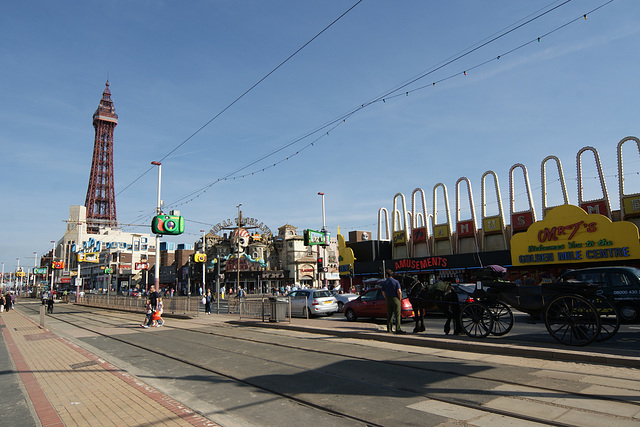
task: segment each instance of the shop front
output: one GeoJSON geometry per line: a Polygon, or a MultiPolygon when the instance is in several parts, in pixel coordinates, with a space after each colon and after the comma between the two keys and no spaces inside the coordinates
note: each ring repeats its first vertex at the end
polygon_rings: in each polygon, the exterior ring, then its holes
{"type": "Polygon", "coordinates": [[[466,283],[474,281],[474,273],[486,265],[498,264],[504,266],[509,266],[511,262],[510,252],[506,250],[476,253],[457,254],[416,258],[408,258],[392,260],[390,268],[397,274],[412,274],[417,276],[420,281],[428,283],[440,280],[457,283],[466,283]]]}

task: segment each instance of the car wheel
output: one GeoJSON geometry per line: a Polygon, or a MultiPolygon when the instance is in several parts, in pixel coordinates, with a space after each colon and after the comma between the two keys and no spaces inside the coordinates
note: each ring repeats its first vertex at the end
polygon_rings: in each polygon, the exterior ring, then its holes
{"type": "Polygon", "coordinates": [[[308,307],[306,308],[305,309],[305,317],[308,318],[312,318],[312,315],[311,311],[308,307]]]}
{"type": "Polygon", "coordinates": [[[357,317],[354,311],[354,310],[349,308],[349,309],[346,310],[345,315],[346,319],[349,321],[353,321],[357,320],[357,317]]]}
{"type": "Polygon", "coordinates": [[[638,321],[638,307],[631,303],[626,302],[622,302],[618,304],[618,309],[620,316],[621,320],[625,323],[633,323],[638,321]]]}
{"type": "Polygon", "coordinates": [[[344,303],[342,302],[338,302],[338,310],[339,312],[343,312],[344,307],[344,303]]]}

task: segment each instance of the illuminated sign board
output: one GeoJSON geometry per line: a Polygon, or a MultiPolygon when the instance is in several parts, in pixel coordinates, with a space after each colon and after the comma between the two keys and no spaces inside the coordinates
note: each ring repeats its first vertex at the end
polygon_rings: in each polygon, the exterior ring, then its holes
{"type": "Polygon", "coordinates": [[[589,214],[579,207],[571,205],[561,205],[550,210],[544,220],[533,223],[526,232],[515,234],[511,240],[511,257],[513,266],[529,266],[551,264],[567,264],[636,259],[640,259],[640,246],[638,229],[635,224],[627,221],[612,222],[608,217],[598,214],[589,214]]]}
{"type": "Polygon", "coordinates": [[[304,244],[306,246],[317,245],[328,246],[330,241],[330,233],[313,230],[303,230],[304,244]]]}

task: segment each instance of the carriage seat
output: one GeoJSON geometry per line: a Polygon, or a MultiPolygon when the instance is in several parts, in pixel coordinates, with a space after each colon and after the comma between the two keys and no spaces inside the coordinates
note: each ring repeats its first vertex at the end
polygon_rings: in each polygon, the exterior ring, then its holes
{"type": "Polygon", "coordinates": [[[487,289],[487,292],[500,292],[515,289],[518,285],[512,282],[495,281],[487,282],[483,281],[482,286],[487,289]]]}

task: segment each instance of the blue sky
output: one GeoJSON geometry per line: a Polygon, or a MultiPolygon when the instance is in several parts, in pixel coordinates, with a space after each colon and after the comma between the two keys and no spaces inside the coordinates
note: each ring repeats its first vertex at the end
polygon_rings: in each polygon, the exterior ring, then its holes
{"type": "MultiPolygon", "coordinates": [[[[21,265],[33,265],[33,252],[44,253],[64,232],[69,206],[85,203],[93,144],[92,118],[108,77],[118,119],[114,147],[117,214],[126,231],[146,231],[156,204],[156,175],[149,162],[163,159],[162,198],[167,209],[179,209],[186,220],[186,233],[173,241],[192,243],[214,224],[235,216],[239,202],[245,215],[260,220],[274,231],[285,223],[318,230],[322,225],[321,199],[316,193],[325,192],[327,229],[376,231],[379,208],[391,209],[395,193],[402,193],[409,199],[415,187],[424,189],[431,212],[433,186],[441,181],[448,187],[451,212],[455,219],[455,183],[463,175],[471,181],[476,212],[480,216],[480,178],[487,169],[497,172],[505,210],[509,211],[508,170],[518,162],[528,167],[536,210],[541,211],[540,162],[550,154],[561,159],[571,202],[577,201],[576,154],[584,146],[594,146],[600,154],[613,207],[618,208],[616,144],[627,135],[640,136],[637,101],[640,97],[637,74],[640,39],[640,3],[630,0],[538,1],[363,1],[220,115],[213,118],[358,1],[217,0],[173,1],[47,1],[3,2],[0,6],[1,61],[0,146],[0,197],[9,220],[0,244],[0,258],[9,272],[20,258],[21,265]],[[401,91],[358,110],[361,106],[426,73],[401,91]],[[604,4],[585,19],[573,20],[604,4]],[[558,28],[539,42],[527,43],[558,28]],[[540,18],[524,23],[554,7],[540,18]]],[[[640,192],[640,156],[629,143],[624,153],[627,192],[640,192]]],[[[601,196],[592,159],[584,157],[585,198],[601,196]]],[[[549,204],[560,204],[559,184],[548,177],[549,204]]],[[[467,207],[460,213],[462,219],[471,218],[467,207]]]]}

